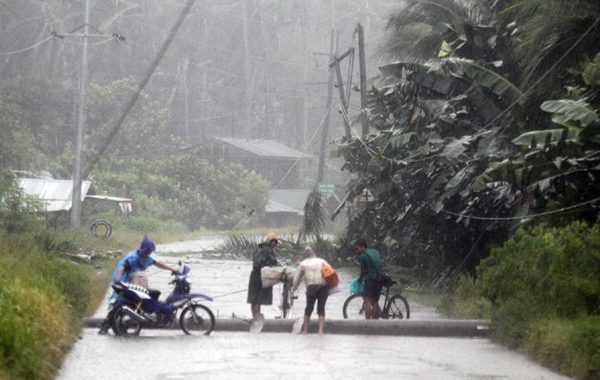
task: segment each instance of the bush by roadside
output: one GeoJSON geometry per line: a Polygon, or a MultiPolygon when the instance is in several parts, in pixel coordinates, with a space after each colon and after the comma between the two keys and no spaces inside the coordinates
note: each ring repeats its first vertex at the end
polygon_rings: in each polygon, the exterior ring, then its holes
{"type": "Polygon", "coordinates": [[[80,265],[69,261],[56,254],[46,252],[35,242],[20,236],[3,235],[0,244],[0,374],[11,379],[50,379],[73,342],[80,327],[80,319],[90,311],[94,302],[97,302],[99,290],[95,269],[90,266],[80,265]]]}
{"type": "Polygon", "coordinates": [[[440,309],[451,316],[476,318],[488,316],[492,318],[492,332],[494,339],[510,347],[522,350],[545,365],[580,379],[591,380],[600,378],[600,224],[589,226],[582,222],[576,222],[562,228],[538,227],[530,231],[521,230],[501,247],[493,250],[489,258],[485,259],[477,268],[477,279],[462,277],[455,292],[441,299],[440,309]]]}

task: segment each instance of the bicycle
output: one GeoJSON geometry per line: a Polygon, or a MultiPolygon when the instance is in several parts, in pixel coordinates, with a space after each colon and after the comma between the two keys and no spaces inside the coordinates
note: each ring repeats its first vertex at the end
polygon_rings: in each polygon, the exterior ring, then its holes
{"type": "MultiPolygon", "coordinates": [[[[385,292],[380,293],[385,296],[383,299],[383,308],[381,305],[382,301],[381,297],[378,306],[379,318],[384,319],[410,319],[410,308],[407,300],[402,295],[389,295],[391,286],[392,286],[398,283],[393,280],[390,286],[385,287],[385,292]]],[[[353,294],[348,297],[344,303],[343,308],[343,317],[346,319],[364,319],[365,304],[362,294],[353,294]]]]}
{"type": "Polygon", "coordinates": [[[284,270],[281,275],[280,280],[283,284],[283,288],[281,296],[282,302],[280,309],[281,309],[281,314],[280,318],[285,319],[290,318],[292,315],[293,301],[299,297],[293,295],[290,287],[288,281],[288,276],[284,268],[284,270]]]}

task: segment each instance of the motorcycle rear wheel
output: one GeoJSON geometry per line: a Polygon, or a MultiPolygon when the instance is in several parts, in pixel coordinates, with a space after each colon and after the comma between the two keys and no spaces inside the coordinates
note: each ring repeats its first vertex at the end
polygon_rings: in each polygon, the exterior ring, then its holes
{"type": "Polygon", "coordinates": [[[142,327],[142,323],[138,321],[123,311],[121,306],[119,306],[116,311],[115,311],[111,320],[111,327],[116,336],[131,337],[137,336],[140,334],[142,327]]]}
{"type": "Polygon", "coordinates": [[[180,326],[186,335],[209,335],[215,327],[215,318],[211,310],[207,306],[196,304],[192,304],[184,309],[180,317],[180,326]]]}

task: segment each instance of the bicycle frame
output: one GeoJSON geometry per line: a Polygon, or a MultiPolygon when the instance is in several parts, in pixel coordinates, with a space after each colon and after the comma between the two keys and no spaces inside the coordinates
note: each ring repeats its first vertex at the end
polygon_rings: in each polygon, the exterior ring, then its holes
{"type": "Polygon", "coordinates": [[[293,299],[298,297],[292,296],[291,290],[288,284],[288,277],[286,271],[284,270],[281,275],[280,280],[283,284],[283,288],[281,296],[282,297],[281,314],[281,319],[285,319],[291,316],[291,312],[293,307],[293,299]]]}
{"type": "Polygon", "coordinates": [[[390,288],[392,287],[387,287],[384,294],[383,290],[380,294],[385,295],[383,307],[383,309],[380,309],[378,304],[378,313],[381,318],[385,312],[385,310],[388,310],[389,302],[390,296],[389,298],[390,288]]]}

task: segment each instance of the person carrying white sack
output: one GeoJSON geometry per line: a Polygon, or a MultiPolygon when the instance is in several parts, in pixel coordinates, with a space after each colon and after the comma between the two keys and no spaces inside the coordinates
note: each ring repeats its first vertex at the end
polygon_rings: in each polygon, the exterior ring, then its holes
{"type": "Polygon", "coordinates": [[[296,291],[303,279],[306,287],[306,306],[302,328],[303,333],[307,335],[309,319],[314,309],[315,302],[317,307],[319,334],[323,334],[325,319],[325,306],[329,293],[329,286],[322,274],[324,265],[328,265],[326,261],[317,257],[313,250],[308,246],[304,251],[304,255],[305,259],[301,262],[295,273],[292,294],[296,291]]]}

